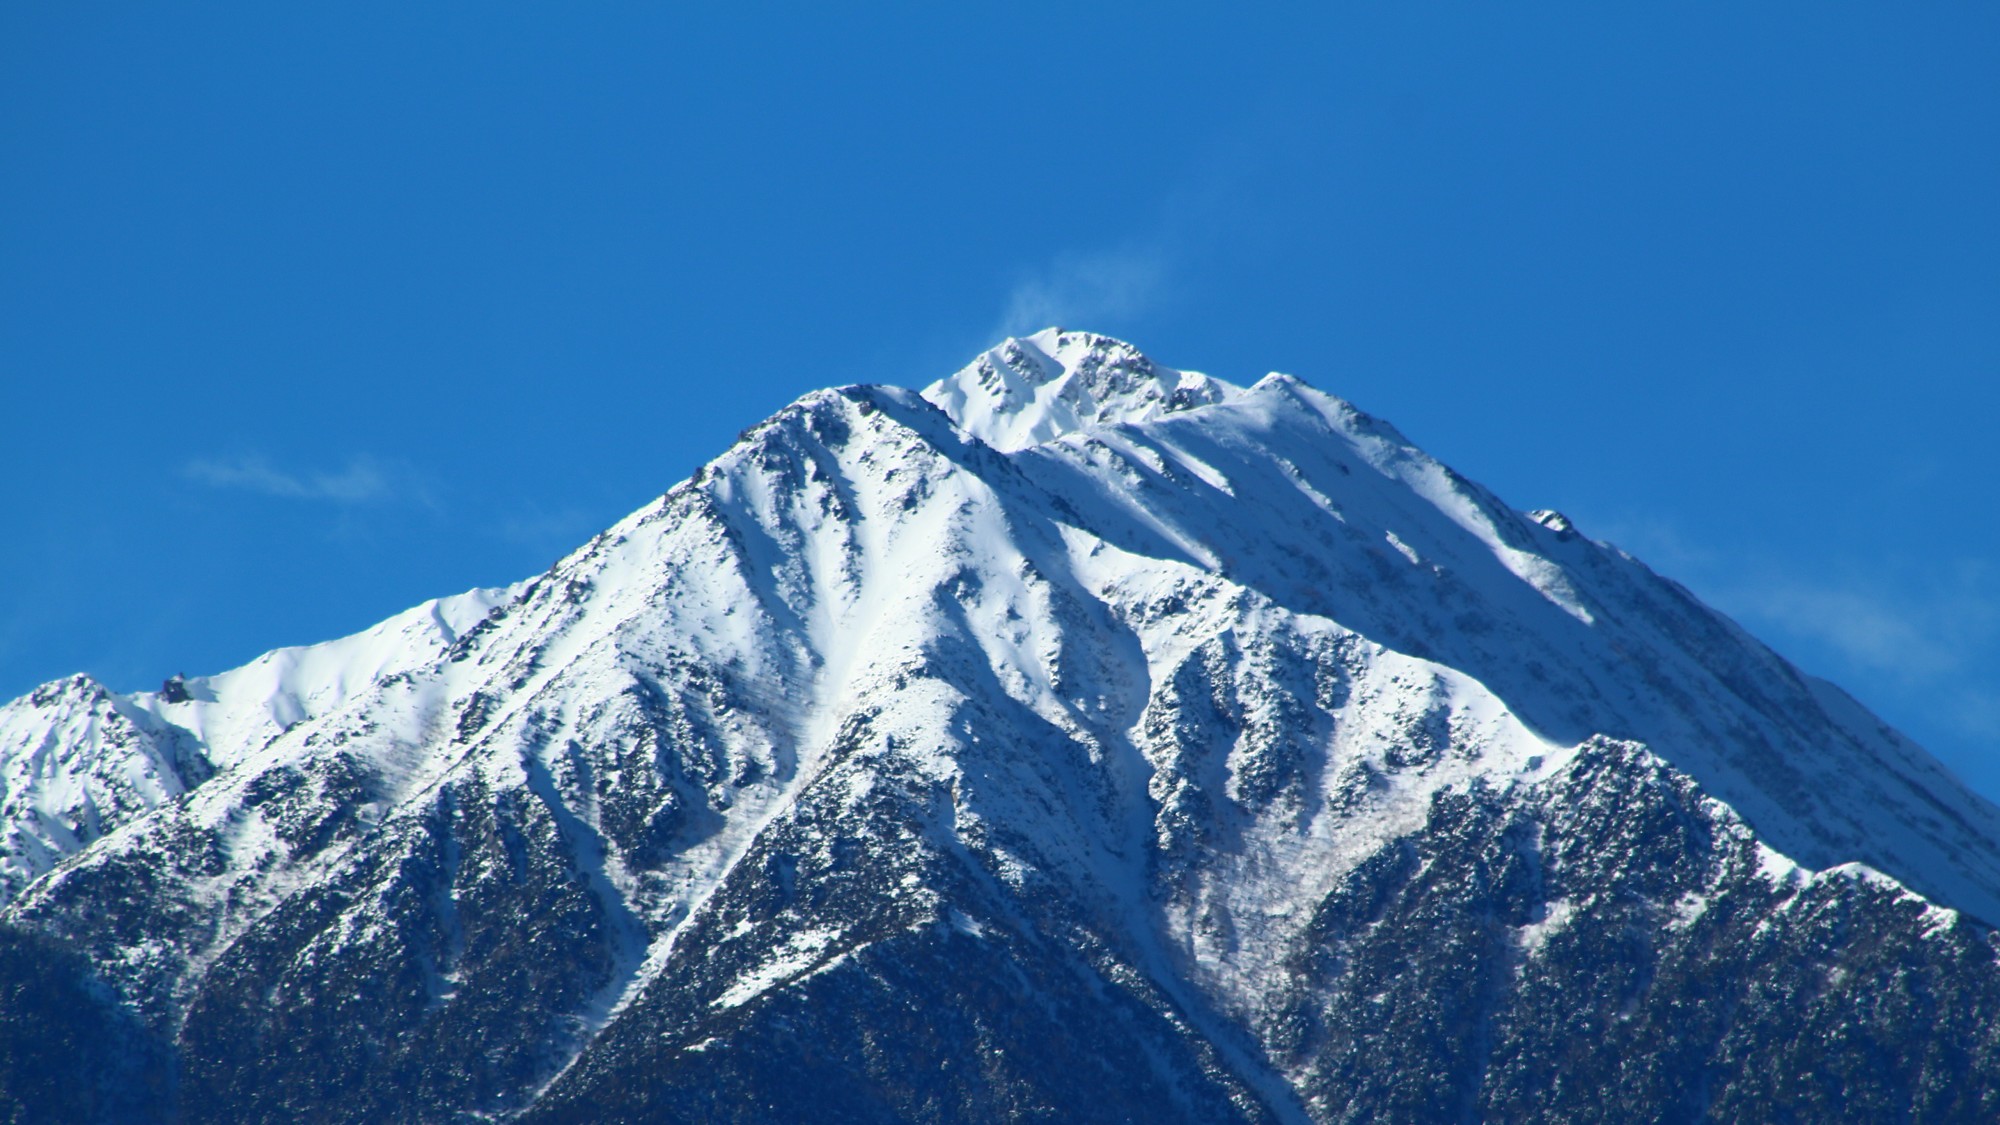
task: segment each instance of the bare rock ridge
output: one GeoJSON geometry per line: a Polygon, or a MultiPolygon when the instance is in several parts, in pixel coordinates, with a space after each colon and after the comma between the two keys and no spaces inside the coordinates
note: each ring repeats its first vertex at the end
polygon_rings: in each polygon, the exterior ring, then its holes
{"type": "Polygon", "coordinates": [[[1160,366],[1118,340],[1055,329],[1004,343],[923,392],[859,385],[805,395],[695,474],[531,581],[429,602],[357,635],[127,696],[77,676],[0,707],[0,1118],[85,1121],[1763,1121],[2000,1120],[2000,813],[1835,687],[1807,677],[1679,587],[1551,512],[1518,513],[1351,405],[1282,374],[1244,386],[1160,366]]]}

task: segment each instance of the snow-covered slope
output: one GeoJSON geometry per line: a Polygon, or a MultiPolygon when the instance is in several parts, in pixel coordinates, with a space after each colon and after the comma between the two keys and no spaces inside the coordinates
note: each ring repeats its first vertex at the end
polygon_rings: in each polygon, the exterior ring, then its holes
{"type": "Polygon", "coordinates": [[[238,669],[213,676],[171,680],[162,691],[117,695],[84,674],[53,682],[0,708],[0,904],[73,852],[134,817],[186,793],[219,769],[235,767],[300,721],[336,710],[349,696],[400,672],[425,665],[513,592],[494,588],[430,601],[358,634],[323,644],[275,650],[238,669]]]}
{"type": "MultiPolygon", "coordinates": [[[[54,685],[0,713],[15,897],[0,921],[70,946],[177,1061],[186,1119],[286,1120],[343,1091],[339,1118],[449,1120],[472,1111],[549,1120],[653,1120],[697,1106],[808,1106],[827,1119],[1159,1116],[1195,1120],[1498,1119],[1578,1034],[1537,1006],[1549,980],[1610,1015],[1714,1003],[1717,1044],[1763,1009],[1715,992],[1714,957],[1806,964],[1864,935],[1934,993],[1999,1005],[1982,918],[2000,918],[2000,816],[1913,745],[1639,563],[1546,513],[1517,513],[1350,405],[1281,374],[1244,387],[1160,367],[1118,340],[1053,330],[1004,344],[921,393],[873,386],[814,392],[750,431],[726,454],[529,583],[424,605],[352,639],[281,653],[170,693],[117,697],[83,680],[54,685]],[[1081,1057],[1117,1080],[1122,1100],[1082,1099],[1068,1069],[1081,1057]],[[1644,966],[1643,995],[1606,967],[1644,966]]],[[[1618,1071],[1645,1108],[1650,1073],[1618,1071]]],[[[1769,1066],[1738,1050],[1728,1076],[1769,1066]]]]}
{"type": "Polygon", "coordinates": [[[1599,733],[1644,743],[1720,795],[1781,849],[1816,868],[1861,859],[1987,918],[2000,918],[2000,818],[1927,755],[1830,685],[1811,680],[1685,591],[1614,548],[1585,539],[1557,512],[1520,513],[1410,445],[1394,428],[1289,376],[1271,375],[1248,390],[1155,367],[1120,342],[1054,330],[1000,347],[924,394],[968,431],[1005,449],[1026,419],[1042,440],[1015,465],[1066,513],[1131,554],[1130,570],[1159,573],[1168,559],[1232,580],[1309,619],[1324,619],[1405,654],[1426,657],[1471,678],[1538,737],[1571,746],[1599,733]],[[1201,386],[1203,409],[1179,413],[1157,395],[1099,396],[1093,425],[1042,406],[1077,385],[1157,388],[1177,380],[1201,386]],[[1013,411],[989,409],[973,388],[1015,387],[1013,411]]]}
{"type": "Polygon", "coordinates": [[[1242,389],[1205,375],[1162,368],[1124,342],[1085,333],[1067,333],[1051,328],[1022,339],[1009,339],[954,376],[933,383],[923,396],[946,412],[960,428],[996,449],[1009,453],[1096,425],[1139,422],[1233,397],[1242,389]]]}

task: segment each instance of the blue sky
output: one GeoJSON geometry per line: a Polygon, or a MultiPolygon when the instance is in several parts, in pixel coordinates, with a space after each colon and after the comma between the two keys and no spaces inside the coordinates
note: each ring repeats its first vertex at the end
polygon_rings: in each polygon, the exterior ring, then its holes
{"type": "Polygon", "coordinates": [[[928,383],[1004,333],[1059,323],[1126,336],[1166,363],[1244,380],[1281,368],[1353,400],[1520,507],[1555,506],[1684,582],[1810,670],[1838,680],[1992,796],[2000,796],[2000,439],[2000,8],[1804,5],[1344,5],[1247,15],[1211,5],[730,6],[704,15],[636,5],[10,5],[0,12],[0,697],[80,669],[128,690],[354,630],[428,596],[525,577],[681,478],[747,426],[807,389],[842,382],[928,383]]]}

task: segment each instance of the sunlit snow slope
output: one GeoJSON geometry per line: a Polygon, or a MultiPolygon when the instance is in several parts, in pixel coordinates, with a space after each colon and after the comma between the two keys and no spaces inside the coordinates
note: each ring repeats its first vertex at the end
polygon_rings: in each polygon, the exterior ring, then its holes
{"type": "MultiPolygon", "coordinates": [[[[530,582],[425,604],[367,632],[154,693],[119,696],[79,676],[0,709],[0,888],[7,925],[71,945],[172,1061],[184,1120],[282,1120],[339,1094],[352,1120],[523,1113],[533,1120],[650,1120],[739,1097],[779,1106],[798,1082],[844,1113],[944,1120],[1041,1113],[1209,1120],[1457,1119],[1481,1104],[1495,1121],[1542,1064],[1500,1065],[1561,1041],[1531,1007],[1524,967],[1594,933],[1645,933],[1660,982],[1729,941],[1771,946],[1820,908],[1879,894],[1887,930],[1986,948],[1975,919],[2000,919],[2000,814],[1837,689],[1804,675],[1682,589],[1550,512],[1522,514],[1413,447],[1387,424],[1284,374],[1243,387],[1158,366],[1118,340],[1052,330],[1005,343],[922,392],[862,385],[812,393],[752,430],[707,467],[530,582]],[[1402,901],[1414,932],[1458,933],[1422,904],[1452,903],[1498,968],[1464,999],[1465,1040],[1424,1064],[1456,1076],[1439,1086],[1365,1078],[1397,1040],[1345,1022],[1395,990],[1358,983],[1402,901]],[[1075,1102],[1061,1071],[1080,1056],[1118,1076],[1123,1101],[1075,1102]],[[833,1043],[873,1043],[864,1059],[798,1046],[807,1025],[833,1043]],[[909,1012],[957,1012],[948,1035],[909,1012]]],[[[1638,1003],[1609,990],[1606,1013],[1638,1003]]]]}

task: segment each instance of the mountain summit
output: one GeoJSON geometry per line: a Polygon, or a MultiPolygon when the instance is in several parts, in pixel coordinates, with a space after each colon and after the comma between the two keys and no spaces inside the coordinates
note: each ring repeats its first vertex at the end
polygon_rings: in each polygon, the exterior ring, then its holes
{"type": "Polygon", "coordinates": [[[1105,337],[1050,328],[1023,339],[1010,339],[963,370],[926,388],[923,396],[946,413],[963,430],[1002,452],[1012,452],[1097,425],[1145,422],[1172,412],[1210,404],[1241,394],[1242,389],[1198,373],[1185,373],[1157,366],[1130,345],[1105,337]]]}
{"type": "Polygon", "coordinates": [[[2000,1115],[1999,813],[1838,689],[1804,675],[1687,592],[1552,512],[1518,513],[1366,414],[1287,375],[1243,387],[1157,365],[1122,341],[1054,329],[1002,344],[923,392],[859,385],[805,395],[676,487],[528,582],[430,602],[359,635],[125,696],[78,676],[0,709],[0,1107],[76,1121],[1725,1121],[1989,1121],[2000,1115]]]}

